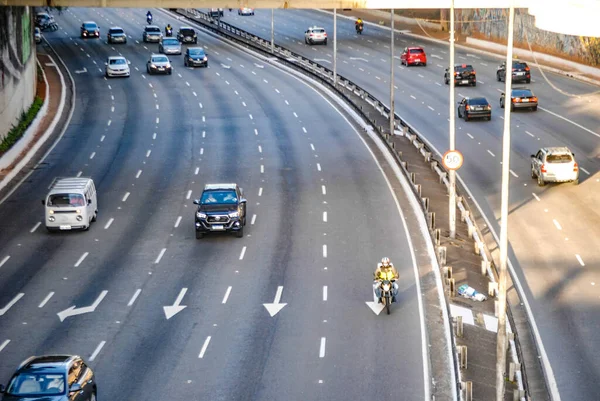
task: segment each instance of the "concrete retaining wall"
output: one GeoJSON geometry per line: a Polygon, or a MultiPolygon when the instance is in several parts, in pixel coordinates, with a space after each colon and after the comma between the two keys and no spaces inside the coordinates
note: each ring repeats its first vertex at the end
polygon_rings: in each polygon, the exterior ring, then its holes
{"type": "Polygon", "coordinates": [[[22,113],[28,110],[34,99],[37,87],[36,70],[37,72],[35,45],[33,38],[33,9],[28,7],[0,7],[0,142],[16,123],[17,124],[22,113]]]}

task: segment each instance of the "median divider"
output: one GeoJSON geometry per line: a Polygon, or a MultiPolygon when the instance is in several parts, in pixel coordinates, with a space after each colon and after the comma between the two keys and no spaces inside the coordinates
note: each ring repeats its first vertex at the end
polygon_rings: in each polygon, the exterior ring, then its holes
{"type": "MultiPolygon", "coordinates": [[[[497,293],[497,275],[496,266],[485,237],[489,228],[483,234],[477,224],[479,215],[474,213],[464,194],[471,194],[457,181],[457,206],[460,216],[456,229],[457,239],[449,239],[448,214],[448,193],[449,187],[448,172],[441,163],[441,153],[434,147],[414,128],[396,113],[393,133],[389,128],[389,108],[366,90],[338,73],[335,86],[333,71],[303,56],[277,45],[272,46],[269,41],[194,9],[177,9],[176,14],[200,24],[204,28],[252,50],[261,52],[273,63],[281,63],[301,71],[331,88],[368,122],[373,130],[382,138],[410,183],[412,189],[422,208],[435,249],[446,291],[445,307],[449,316],[453,317],[451,327],[446,328],[451,334],[455,372],[459,398],[464,400],[479,399],[495,399],[496,334],[497,329],[496,304],[490,300],[484,300],[484,293],[495,300],[497,293]],[[471,290],[475,289],[478,296],[464,290],[467,283],[471,290]]],[[[509,338],[506,385],[508,399],[524,401],[529,395],[527,378],[520,341],[511,310],[512,301],[507,309],[509,338]]],[[[433,390],[436,400],[452,399],[452,395],[433,390]]],[[[528,346],[535,347],[535,341],[527,341],[528,346]]],[[[533,369],[542,370],[539,363],[533,369]]]]}

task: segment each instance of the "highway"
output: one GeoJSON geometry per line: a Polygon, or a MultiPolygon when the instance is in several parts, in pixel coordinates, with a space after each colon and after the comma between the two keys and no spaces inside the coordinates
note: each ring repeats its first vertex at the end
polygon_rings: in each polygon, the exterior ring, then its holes
{"type": "MultiPolygon", "coordinates": [[[[562,91],[557,91],[543,78],[538,69],[532,67],[532,83],[528,85],[540,99],[538,112],[514,112],[511,118],[511,169],[509,219],[510,262],[525,290],[554,373],[562,399],[587,401],[600,398],[600,351],[596,345],[600,339],[597,328],[600,323],[600,274],[596,268],[599,262],[600,236],[598,155],[600,131],[600,95],[584,96],[598,91],[598,87],[551,73],[546,73],[550,82],[562,91]],[[580,185],[565,184],[540,187],[530,177],[530,155],[545,146],[567,146],[574,152],[580,167],[580,185]]],[[[501,60],[457,48],[455,62],[472,64],[477,72],[477,87],[456,87],[456,101],[465,96],[485,96],[493,106],[492,122],[457,120],[457,147],[466,158],[459,174],[495,231],[499,235],[503,110],[497,105],[505,83],[496,82],[495,71],[501,60]]],[[[395,111],[419,131],[442,153],[448,148],[448,87],[443,84],[443,73],[449,62],[448,46],[398,33],[396,37],[395,111]],[[399,61],[401,50],[407,46],[423,46],[428,56],[427,67],[402,67],[399,61]]],[[[355,34],[353,21],[338,16],[338,72],[366,89],[389,105],[390,43],[389,31],[366,24],[362,37],[355,34]]],[[[331,13],[306,10],[275,10],[275,43],[333,68],[333,18],[331,13]],[[304,44],[304,31],[312,25],[324,27],[328,33],[328,46],[304,44]]],[[[266,38],[270,38],[271,10],[257,10],[254,17],[238,17],[235,13],[225,13],[224,21],[266,38]]],[[[421,33],[417,26],[412,32],[421,33]]]]}
{"type": "MultiPolygon", "coordinates": [[[[0,207],[0,383],[6,383],[20,362],[31,355],[61,353],[80,354],[95,371],[100,400],[303,400],[372,399],[423,399],[430,377],[424,377],[426,361],[411,245],[400,221],[399,208],[377,161],[345,117],[311,87],[281,71],[200,31],[199,42],[207,49],[209,69],[184,69],[182,56],[170,56],[175,70],[171,76],[148,76],[145,71],[147,58],[159,45],[141,43],[145,9],[71,9],[56,17],[60,30],[43,34],[64,61],[75,80],[77,105],[64,137],[26,181],[0,207]],[[92,176],[98,189],[99,217],[87,232],[48,233],[44,228],[41,200],[55,176],[92,176]],[[199,196],[205,183],[238,182],[248,198],[248,225],[243,239],[221,235],[194,239],[193,200],[199,196]],[[382,256],[389,256],[400,271],[400,299],[389,315],[376,316],[364,303],[372,300],[371,279],[375,265],[382,256]],[[104,79],[105,58],[119,53],[131,61],[131,78],[104,79]],[[79,25],[86,20],[95,20],[101,28],[101,39],[79,39],[79,25]],[[128,34],[127,45],[107,45],[105,35],[110,26],[122,26],[128,34]],[[263,305],[277,299],[286,305],[272,318],[263,305]],[[164,306],[186,306],[167,320],[164,306]]],[[[169,22],[177,29],[180,22],[156,10],[155,21],[160,27],[169,22]]]]}

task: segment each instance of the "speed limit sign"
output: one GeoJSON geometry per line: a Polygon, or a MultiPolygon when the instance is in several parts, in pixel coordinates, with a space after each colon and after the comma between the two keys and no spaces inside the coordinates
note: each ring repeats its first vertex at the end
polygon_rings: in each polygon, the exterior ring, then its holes
{"type": "Polygon", "coordinates": [[[444,166],[449,170],[458,170],[462,166],[463,162],[463,155],[457,150],[448,150],[443,156],[442,161],[444,166]]]}

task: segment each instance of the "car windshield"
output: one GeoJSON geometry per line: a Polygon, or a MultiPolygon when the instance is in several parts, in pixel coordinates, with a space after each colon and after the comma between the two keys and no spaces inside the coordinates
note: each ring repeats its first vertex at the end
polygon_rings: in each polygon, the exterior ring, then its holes
{"type": "Polygon", "coordinates": [[[487,100],[485,98],[481,97],[477,98],[473,98],[469,99],[468,103],[471,105],[487,105],[489,104],[487,100]]]}
{"type": "Polygon", "coordinates": [[[532,90],[524,89],[521,90],[513,90],[512,92],[512,96],[515,97],[532,97],[533,95],[534,94],[530,91],[532,90]]]}
{"type": "Polygon", "coordinates": [[[204,50],[200,49],[189,49],[189,55],[192,56],[197,56],[201,57],[205,55],[204,50]]]}
{"type": "Polygon", "coordinates": [[[202,194],[201,203],[204,204],[235,204],[237,201],[236,192],[229,190],[227,191],[207,191],[202,194]]]}
{"type": "Polygon", "coordinates": [[[572,156],[569,154],[548,154],[546,158],[546,162],[551,163],[570,163],[572,160],[572,156]]]}
{"type": "Polygon", "coordinates": [[[58,207],[73,206],[73,207],[80,206],[85,206],[85,201],[82,194],[62,193],[64,194],[54,194],[50,195],[48,199],[47,206],[54,206],[58,207]]]}
{"type": "Polygon", "coordinates": [[[194,33],[195,32],[191,29],[185,29],[185,28],[180,30],[181,34],[186,35],[193,35],[194,33]]]}
{"type": "Polygon", "coordinates": [[[177,39],[173,38],[174,39],[168,38],[170,39],[163,39],[163,45],[179,45],[179,41],[177,39]]]}
{"type": "Polygon", "coordinates": [[[29,397],[34,396],[39,396],[58,395],[65,394],[65,376],[60,374],[28,373],[20,373],[12,378],[7,388],[6,395],[25,396],[29,397]]]}
{"type": "Polygon", "coordinates": [[[96,29],[97,27],[97,25],[93,23],[85,23],[84,26],[85,29],[96,29]]]}
{"type": "Polygon", "coordinates": [[[111,29],[110,28],[109,33],[114,34],[122,34],[125,32],[121,29],[111,29]]]}
{"type": "Polygon", "coordinates": [[[157,56],[152,58],[152,62],[156,62],[160,63],[163,62],[167,62],[169,61],[167,57],[165,56],[157,56]]]}
{"type": "Polygon", "coordinates": [[[160,28],[156,27],[147,27],[145,28],[146,32],[152,32],[150,33],[160,32],[160,28]]]}
{"type": "Polygon", "coordinates": [[[425,52],[421,49],[410,49],[409,52],[411,54],[422,54],[425,52]]]}
{"type": "Polygon", "coordinates": [[[109,59],[109,65],[123,65],[127,64],[125,59],[109,59]]]}

